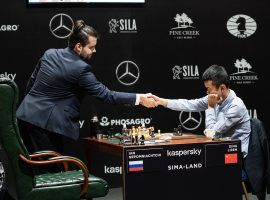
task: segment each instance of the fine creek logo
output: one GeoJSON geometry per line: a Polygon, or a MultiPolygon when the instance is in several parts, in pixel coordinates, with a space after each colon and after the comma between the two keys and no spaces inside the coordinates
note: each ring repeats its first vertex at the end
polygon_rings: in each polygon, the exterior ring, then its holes
{"type": "Polygon", "coordinates": [[[196,27],[192,25],[194,24],[193,20],[185,13],[181,13],[183,14],[176,14],[176,17],[175,15],[174,20],[177,24],[177,26],[172,28],[169,30],[169,34],[172,38],[177,39],[192,39],[197,38],[200,34],[196,27]]]}

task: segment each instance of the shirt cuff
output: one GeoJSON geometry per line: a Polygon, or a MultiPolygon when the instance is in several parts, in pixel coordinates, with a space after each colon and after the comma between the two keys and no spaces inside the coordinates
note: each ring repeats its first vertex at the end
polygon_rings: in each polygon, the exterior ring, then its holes
{"type": "Polygon", "coordinates": [[[138,94],[136,94],[136,98],[135,105],[139,105],[140,101],[140,95],[138,94]]]}

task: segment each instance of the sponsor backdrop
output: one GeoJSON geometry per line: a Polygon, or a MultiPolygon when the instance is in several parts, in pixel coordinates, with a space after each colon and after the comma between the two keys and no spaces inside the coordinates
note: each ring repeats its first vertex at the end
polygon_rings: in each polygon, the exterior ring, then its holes
{"type": "MultiPolygon", "coordinates": [[[[1,60],[0,76],[14,79],[20,88],[20,102],[23,98],[26,83],[38,60],[47,48],[64,48],[67,44],[67,39],[72,29],[74,20],[81,19],[96,28],[101,36],[97,46],[97,52],[90,62],[98,79],[113,90],[140,93],[150,92],[159,96],[169,98],[194,98],[201,97],[207,94],[200,77],[208,66],[215,64],[223,65],[230,75],[231,87],[244,101],[252,117],[257,117],[263,121],[268,129],[269,104],[268,62],[270,29],[269,1],[235,0],[218,1],[210,0],[201,1],[189,0],[172,0],[168,1],[158,0],[146,0],[144,4],[100,4],[96,3],[75,5],[66,4],[29,6],[25,0],[3,0],[1,5],[0,34],[2,46],[0,50],[1,60]]],[[[104,133],[121,131],[121,124],[126,123],[128,128],[145,123],[147,127],[152,126],[164,132],[170,132],[181,123],[184,132],[202,133],[204,128],[204,113],[181,113],[162,108],[148,109],[140,106],[134,107],[115,106],[102,103],[91,97],[86,97],[83,103],[80,122],[81,130],[81,141],[66,141],[66,153],[81,157],[84,161],[84,155],[82,138],[90,135],[91,127],[91,119],[96,115],[99,120],[99,128],[104,133]]],[[[102,174],[121,174],[120,161],[113,162],[104,156],[102,162],[106,163],[99,167],[102,174]]]]}

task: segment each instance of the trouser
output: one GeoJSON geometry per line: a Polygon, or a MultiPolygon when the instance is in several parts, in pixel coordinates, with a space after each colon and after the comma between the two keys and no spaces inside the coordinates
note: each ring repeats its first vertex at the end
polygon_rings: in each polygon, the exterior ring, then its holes
{"type": "MultiPolygon", "coordinates": [[[[38,151],[49,150],[60,153],[61,155],[63,152],[63,136],[61,135],[41,128],[24,121],[19,120],[18,122],[19,124],[21,136],[28,151],[31,154],[38,151]]],[[[52,165],[32,166],[35,174],[41,174],[49,172],[58,172],[62,170],[62,165],[57,165],[56,164],[52,165]]],[[[50,156],[48,157],[43,157],[39,159],[41,160],[45,160],[49,158],[50,156]]]]}
{"type": "Polygon", "coordinates": [[[31,153],[29,154],[36,152],[36,151],[49,150],[57,152],[62,154],[63,152],[63,136],[61,135],[47,130],[36,126],[24,121],[20,120],[19,119],[19,124],[21,135],[28,151],[31,153]]]}

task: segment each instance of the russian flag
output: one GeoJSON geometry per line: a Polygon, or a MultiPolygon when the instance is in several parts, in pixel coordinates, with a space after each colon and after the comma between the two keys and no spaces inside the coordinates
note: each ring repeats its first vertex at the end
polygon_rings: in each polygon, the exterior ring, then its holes
{"type": "Polygon", "coordinates": [[[140,161],[129,161],[129,172],[134,172],[143,171],[143,160],[138,160],[140,161]]]}

